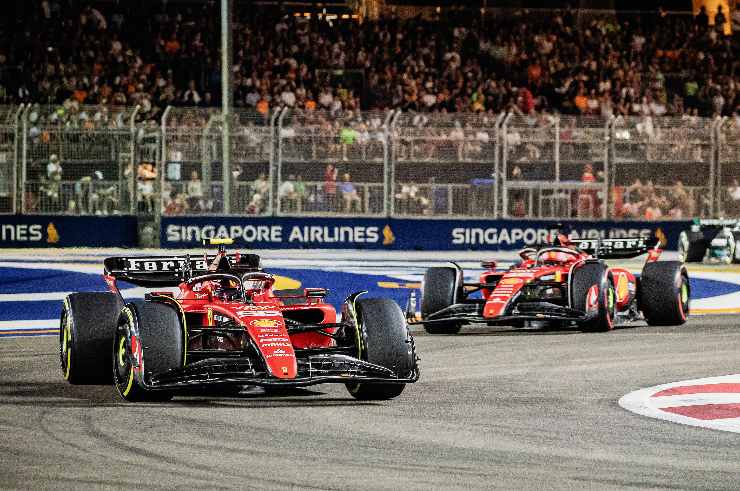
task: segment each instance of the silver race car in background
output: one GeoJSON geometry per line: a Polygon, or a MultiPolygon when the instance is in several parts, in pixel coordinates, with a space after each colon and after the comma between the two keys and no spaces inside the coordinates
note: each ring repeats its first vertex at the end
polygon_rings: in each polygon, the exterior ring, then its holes
{"type": "Polygon", "coordinates": [[[740,219],[695,219],[689,231],[682,231],[679,237],[678,249],[681,259],[685,262],[698,262],[707,261],[727,264],[732,263],[740,263],[740,219]]]}

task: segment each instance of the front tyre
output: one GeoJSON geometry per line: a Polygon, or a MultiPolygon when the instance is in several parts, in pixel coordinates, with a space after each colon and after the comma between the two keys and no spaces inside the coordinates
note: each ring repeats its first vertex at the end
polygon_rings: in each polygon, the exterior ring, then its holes
{"type": "Polygon", "coordinates": [[[639,305],[648,324],[668,326],[673,325],[681,325],[685,323],[690,309],[690,284],[686,267],[678,261],[662,261],[649,263],[644,266],[639,281],[639,305]]]}
{"type": "Polygon", "coordinates": [[[63,376],[70,384],[83,384],[106,385],[111,383],[110,369],[111,357],[110,347],[115,333],[117,319],[122,307],[122,303],[116,294],[102,292],[72,293],[65,298],[60,321],[60,364],[63,376]]]}
{"type": "MultiPolygon", "coordinates": [[[[413,339],[410,334],[402,310],[393,300],[382,298],[360,299],[355,302],[357,325],[360,335],[358,346],[359,358],[392,370],[398,378],[409,378],[414,371],[416,362],[413,339]]],[[[353,382],[345,385],[353,397],[359,400],[385,400],[395,398],[403,392],[406,384],[402,383],[353,382]]]]}
{"type": "Polygon", "coordinates": [[[678,245],[679,258],[683,262],[702,262],[705,256],[709,243],[702,232],[691,232],[682,231],[679,236],[678,245]]]}
{"type": "MultiPolygon", "coordinates": [[[[422,320],[428,320],[431,315],[459,302],[464,297],[462,275],[460,270],[454,267],[444,266],[428,268],[425,273],[422,285],[422,293],[421,310],[422,320]]],[[[450,321],[439,323],[424,323],[424,329],[431,334],[457,334],[462,326],[459,322],[450,321]]]]}
{"type": "Polygon", "coordinates": [[[607,266],[602,262],[588,262],[574,269],[570,279],[570,302],[572,308],[586,313],[587,319],[580,324],[584,330],[595,331],[608,331],[613,329],[616,304],[616,298],[613,280],[607,266]]]}
{"type": "Polygon", "coordinates": [[[185,338],[179,315],[175,308],[169,304],[145,301],[134,301],[125,306],[120,316],[113,346],[113,377],[117,391],[124,400],[132,402],[158,402],[170,400],[174,394],[165,390],[152,390],[144,381],[150,381],[152,375],[160,374],[172,369],[182,367],[185,361],[185,338]]]}

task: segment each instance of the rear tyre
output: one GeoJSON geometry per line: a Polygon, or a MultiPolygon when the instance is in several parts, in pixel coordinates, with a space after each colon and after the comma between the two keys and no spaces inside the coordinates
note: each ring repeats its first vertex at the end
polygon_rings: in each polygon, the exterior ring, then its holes
{"type": "MultiPolygon", "coordinates": [[[[462,275],[460,269],[445,266],[429,268],[425,273],[422,285],[422,295],[421,308],[422,320],[427,320],[430,315],[457,303],[464,297],[462,275]]],[[[431,334],[457,334],[461,327],[461,323],[452,321],[451,322],[424,324],[424,329],[431,334]]]]}
{"type": "Polygon", "coordinates": [[[106,385],[112,383],[110,370],[111,356],[110,346],[114,338],[118,316],[123,306],[117,294],[101,292],[87,292],[68,295],[65,299],[60,320],[60,364],[64,378],[72,384],[87,384],[106,385]]]}
{"type": "Polygon", "coordinates": [[[571,294],[570,303],[572,308],[589,314],[589,319],[581,323],[581,327],[585,330],[594,331],[610,331],[614,325],[616,298],[613,280],[607,266],[602,262],[588,262],[579,267],[575,268],[570,279],[570,290],[571,294]]]}
{"type": "Polygon", "coordinates": [[[170,400],[174,395],[169,391],[147,389],[140,379],[150,380],[152,374],[159,374],[183,366],[185,354],[184,347],[185,339],[178,312],[172,305],[145,301],[135,301],[126,305],[120,316],[113,346],[113,377],[117,391],[124,400],[132,402],[160,402],[170,400]],[[140,368],[133,366],[136,359],[144,369],[139,373],[140,368]]]}
{"type": "MultiPolygon", "coordinates": [[[[361,346],[358,346],[359,358],[364,360],[393,370],[398,378],[409,378],[415,368],[415,355],[413,339],[409,333],[405,318],[401,309],[393,300],[382,298],[360,299],[355,302],[356,313],[359,331],[361,335],[361,346]]],[[[357,382],[346,384],[347,389],[353,397],[359,400],[385,400],[395,398],[403,392],[406,384],[400,383],[386,383],[357,382]]]]}
{"type": "Polygon", "coordinates": [[[703,232],[690,232],[682,231],[679,236],[678,247],[679,257],[682,262],[703,262],[709,242],[705,238],[703,232]]]}
{"type": "Polygon", "coordinates": [[[734,241],[734,254],[732,258],[732,262],[735,263],[740,263],[740,231],[732,231],[732,233],[734,241]]]}
{"type": "Polygon", "coordinates": [[[681,325],[685,323],[690,309],[690,284],[687,271],[684,265],[677,261],[650,262],[644,266],[639,281],[639,304],[648,325],[681,325]]]}

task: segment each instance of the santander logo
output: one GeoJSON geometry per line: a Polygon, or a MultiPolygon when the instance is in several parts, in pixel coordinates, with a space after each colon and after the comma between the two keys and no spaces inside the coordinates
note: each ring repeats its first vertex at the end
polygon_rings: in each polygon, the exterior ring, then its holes
{"type": "Polygon", "coordinates": [[[598,309],[598,285],[594,285],[587,291],[586,307],[586,311],[589,312],[598,309]]]}

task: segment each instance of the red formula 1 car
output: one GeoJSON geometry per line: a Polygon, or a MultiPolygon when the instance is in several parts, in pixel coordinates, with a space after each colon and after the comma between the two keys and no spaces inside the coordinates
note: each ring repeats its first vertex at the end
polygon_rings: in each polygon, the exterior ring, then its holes
{"type": "Polygon", "coordinates": [[[520,251],[521,262],[507,270],[498,270],[495,261],[481,263],[485,269],[478,283],[464,283],[462,270],[456,265],[429,268],[425,274],[422,286],[421,321],[427,332],[435,334],[455,334],[466,324],[477,323],[520,327],[530,325],[578,326],[585,330],[608,331],[618,324],[643,319],[650,325],[679,325],[685,323],[689,310],[690,281],[685,266],[677,261],[658,261],[661,251],[658,241],[644,238],[571,241],[559,234],[552,246],[539,249],[528,248],[520,251]],[[617,258],[632,258],[646,253],[648,257],[639,279],[626,269],[608,266],[602,259],[617,258]],[[481,298],[473,298],[471,293],[481,291],[481,298]]]}
{"type": "Polygon", "coordinates": [[[402,312],[396,303],[388,299],[360,299],[361,292],[350,295],[342,307],[342,322],[338,323],[335,308],[323,301],[327,291],[321,287],[282,291],[273,289],[275,278],[261,269],[259,256],[251,254],[226,254],[223,245],[231,241],[211,239],[208,244],[219,244],[218,254],[195,259],[188,256],[160,257],[116,257],[105,259],[105,277],[111,293],[74,293],[65,299],[61,317],[60,340],[61,367],[65,379],[74,384],[114,384],[121,396],[128,401],[169,400],[178,389],[217,385],[239,389],[246,384],[266,387],[295,387],[330,382],[345,384],[351,395],[359,399],[389,399],[400,395],[406,384],[417,381],[419,373],[414,344],[402,312]],[[151,288],[178,287],[178,292],[160,291],[147,294],[144,300],[125,303],[116,285],[119,280],[151,288]]]}

